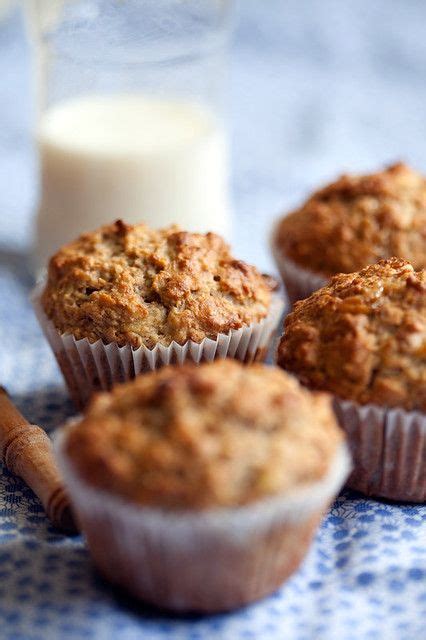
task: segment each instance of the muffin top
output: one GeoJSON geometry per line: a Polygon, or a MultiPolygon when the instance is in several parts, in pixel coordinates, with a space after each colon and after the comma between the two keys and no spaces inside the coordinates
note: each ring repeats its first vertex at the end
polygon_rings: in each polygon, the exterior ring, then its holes
{"type": "Polygon", "coordinates": [[[311,393],[301,387],[296,380],[277,368],[259,364],[245,366],[234,360],[225,359],[199,365],[188,363],[181,367],[171,366],[150,373],[95,397],[81,421],[71,429],[66,442],[65,451],[73,466],[91,485],[141,504],[175,509],[221,507],[241,505],[323,478],[342,438],[334,418],[328,395],[311,393]]]}
{"type": "Polygon", "coordinates": [[[118,221],[113,224],[80,236],[77,240],[59,250],[50,260],[46,287],[42,296],[43,308],[58,330],[94,342],[100,338],[106,343],[129,344],[136,348],[142,345],[151,348],[158,343],[168,346],[173,340],[183,345],[188,339],[199,343],[206,337],[214,338],[218,334],[260,321],[268,314],[274,282],[270,277],[260,274],[256,268],[233,258],[228,245],[218,236],[212,233],[202,234],[183,232],[177,226],[155,231],[142,224],[131,226],[118,221]]]}
{"type": "Polygon", "coordinates": [[[379,173],[363,176],[342,176],[337,181],[314,193],[302,207],[281,220],[277,228],[274,241],[274,250],[288,257],[300,266],[327,277],[340,272],[349,273],[363,268],[379,260],[396,256],[410,261],[416,269],[426,268],[426,178],[403,164],[396,164],[379,173]]]}
{"type": "Polygon", "coordinates": [[[284,334],[279,345],[278,364],[297,375],[302,382],[311,388],[330,391],[340,397],[363,404],[370,403],[392,407],[397,406],[410,410],[426,411],[426,270],[416,272],[408,262],[394,258],[368,267],[357,273],[337,275],[324,287],[305,300],[297,302],[292,313],[286,318],[284,334]]]}

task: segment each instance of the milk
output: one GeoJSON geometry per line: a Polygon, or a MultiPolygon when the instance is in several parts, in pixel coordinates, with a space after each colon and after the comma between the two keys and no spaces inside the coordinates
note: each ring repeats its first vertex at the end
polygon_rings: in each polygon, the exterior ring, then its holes
{"type": "Polygon", "coordinates": [[[227,143],[223,127],[211,112],[195,104],[157,99],[136,95],[118,95],[110,97],[89,96],[56,104],[44,113],[39,126],[38,137],[41,171],[41,193],[37,224],[36,259],[39,267],[44,265],[48,257],[65,242],[72,240],[80,233],[120,218],[129,223],[144,222],[156,228],[177,222],[185,230],[205,232],[211,230],[228,237],[230,225],[228,194],[227,143]]]}

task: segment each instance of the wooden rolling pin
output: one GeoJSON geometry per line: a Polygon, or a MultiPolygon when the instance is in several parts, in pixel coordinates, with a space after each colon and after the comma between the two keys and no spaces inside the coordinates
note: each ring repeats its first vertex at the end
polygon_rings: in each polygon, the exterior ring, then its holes
{"type": "Polygon", "coordinates": [[[54,459],[52,444],[46,432],[38,426],[30,424],[12,403],[7,394],[6,390],[0,386],[0,453],[2,460],[10,472],[22,478],[38,497],[42,504],[47,516],[55,527],[67,533],[76,533],[77,530],[69,502],[58,468],[54,459]]]}

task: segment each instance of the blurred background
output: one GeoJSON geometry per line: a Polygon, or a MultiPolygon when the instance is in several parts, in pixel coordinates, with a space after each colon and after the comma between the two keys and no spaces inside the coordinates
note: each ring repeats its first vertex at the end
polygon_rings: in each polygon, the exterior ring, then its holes
{"type": "MultiPolygon", "coordinates": [[[[312,188],[344,171],[366,172],[399,159],[405,160],[421,170],[426,170],[425,136],[426,118],[426,39],[424,35],[426,4],[423,0],[289,0],[241,0],[236,2],[228,99],[229,121],[232,133],[232,187],[236,224],[234,239],[238,256],[257,263],[263,269],[272,269],[266,241],[272,222],[280,212],[296,204],[312,188]]],[[[10,252],[23,250],[30,242],[31,222],[36,199],[35,156],[31,135],[34,116],[34,99],[30,71],[30,54],[20,10],[4,1],[0,26],[0,196],[1,244],[10,252]]]]}

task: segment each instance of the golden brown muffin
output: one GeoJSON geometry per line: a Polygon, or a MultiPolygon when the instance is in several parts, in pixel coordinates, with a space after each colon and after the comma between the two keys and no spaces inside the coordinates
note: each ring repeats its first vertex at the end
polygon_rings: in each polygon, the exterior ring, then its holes
{"type": "Polygon", "coordinates": [[[302,207],[281,220],[274,235],[273,246],[278,259],[280,255],[291,259],[295,264],[316,274],[328,277],[341,272],[347,273],[356,271],[380,260],[396,256],[410,261],[416,269],[426,267],[426,178],[400,162],[372,175],[358,176],[343,175],[337,181],[314,193],[302,207]]]}
{"type": "Polygon", "coordinates": [[[67,427],[59,441],[58,458],[74,508],[95,564],[105,577],[144,601],[175,611],[219,612],[241,607],[272,592],[295,571],[305,555],[323,514],[346,478],[349,467],[349,457],[326,394],[314,394],[302,389],[295,379],[276,368],[259,365],[244,366],[233,360],[218,360],[212,363],[163,368],[95,398],[82,420],[67,427]]]}
{"type": "Polygon", "coordinates": [[[90,485],[124,497],[139,504],[170,508],[193,508],[198,509],[241,505],[321,479],[327,472],[342,438],[326,394],[312,394],[301,387],[296,380],[277,368],[258,364],[246,366],[232,360],[220,360],[199,366],[187,364],[182,367],[168,367],[136,379],[94,399],[81,422],[72,430],[67,443],[66,453],[79,473],[90,485]]]}
{"type": "Polygon", "coordinates": [[[278,362],[285,369],[296,374],[303,383],[313,389],[327,390],[339,397],[363,404],[369,403],[412,410],[426,411],[426,270],[417,271],[406,261],[394,258],[368,267],[356,273],[335,276],[330,283],[305,300],[297,302],[292,313],[286,318],[284,334],[279,345],[278,362]]]}
{"type": "Polygon", "coordinates": [[[151,349],[157,342],[168,346],[173,340],[180,344],[190,340],[200,342],[205,338],[258,322],[267,316],[271,304],[272,279],[259,273],[256,268],[233,258],[228,245],[218,236],[212,233],[202,234],[184,232],[175,227],[155,231],[142,224],[132,226],[118,222],[83,235],[60,250],[50,259],[47,284],[42,297],[44,311],[60,332],[73,334],[76,339],[87,338],[91,343],[101,338],[104,343],[116,342],[121,346],[127,344],[136,347],[144,345],[151,349]]]}

